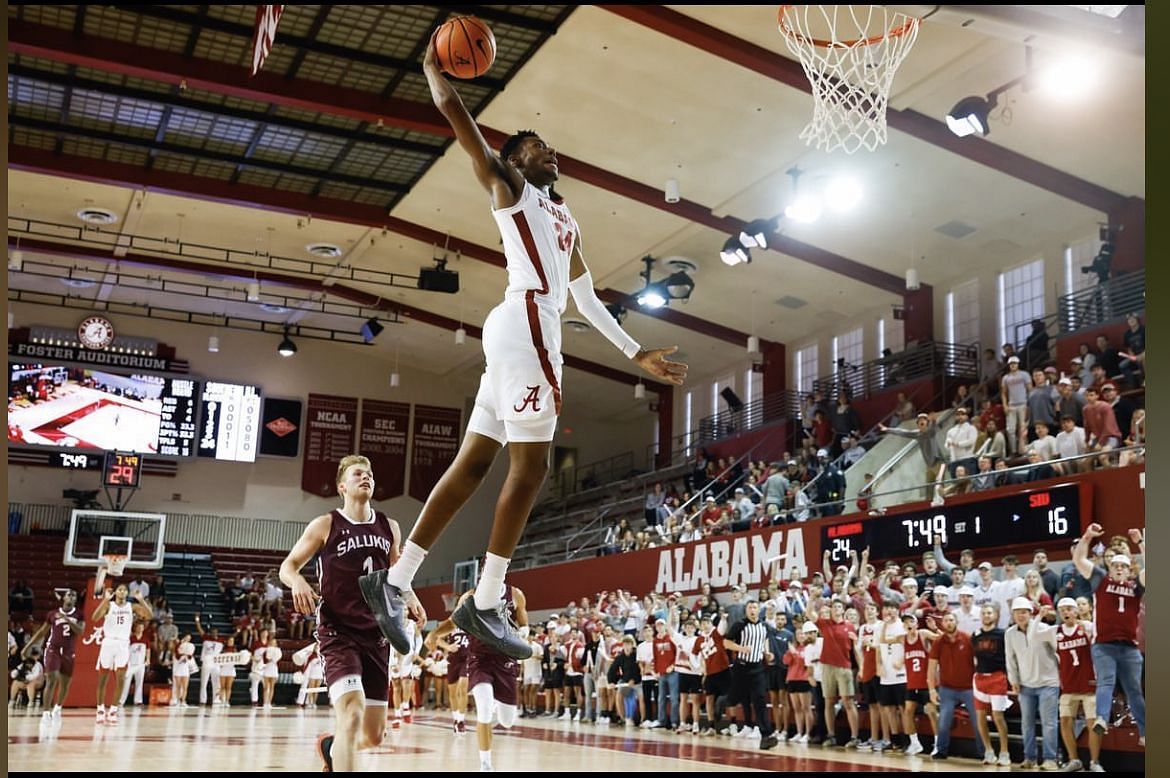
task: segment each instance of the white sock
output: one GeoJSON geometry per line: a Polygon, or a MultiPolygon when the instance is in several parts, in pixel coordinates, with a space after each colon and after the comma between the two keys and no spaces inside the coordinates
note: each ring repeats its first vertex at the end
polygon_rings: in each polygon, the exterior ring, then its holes
{"type": "Polygon", "coordinates": [[[502,589],[510,560],[488,552],[486,558],[483,572],[475,590],[474,599],[476,608],[480,610],[487,610],[495,607],[501,601],[502,589]]]}
{"type": "Polygon", "coordinates": [[[481,765],[487,766],[491,766],[491,751],[482,751],[482,749],[479,753],[480,757],[481,765]]]}
{"type": "Polygon", "coordinates": [[[465,714],[462,712],[457,711],[453,712],[454,722],[461,722],[465,721],[465,714]]]}
{"type": "Polygon", "coordinates": [[[428,551],[410,540],[407,540],[403,548],[402,554],[396,563],[391,567],[386,581],[402,590],[410,589],[414,578],[428,551]]]}
{"type": "Polygon", "coordinates": [[[98,712],[105,712],[106,709],[104,704],[98,704],[97,708],[98,712]]]}
{"type": "Polygon", "coordinates": [[[914,745],[919,746],[921,745],[917,734],[915,733],[909,735],[910,740],[914,745]]]}

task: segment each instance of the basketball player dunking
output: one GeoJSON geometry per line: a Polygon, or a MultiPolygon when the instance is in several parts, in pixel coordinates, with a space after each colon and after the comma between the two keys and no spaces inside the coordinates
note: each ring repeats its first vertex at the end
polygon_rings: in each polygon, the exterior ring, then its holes
{"type": "Polygon", "coordinates": [[[25,649],[35,644],[47,633],[44,649],[43,663],[46,675],[46,687],[44,691],[44,705],[43,720],[60,719],[63,702],[67,696],[72,679],[75,656],[74,640],[76,635],[84,633],[82,614],[76,609],[77,593],[72,589],[66,589],[62,595],[60,607],[48,614],[45,621],[28,642],[25,649]]]}
{"type": "Polygon", "coordinates": [[[397,557],[401,533],[397,523],[370,505],[375,483],[369,459],[351,454],[340,461],[337,474],[337,489],[344,506],[312,520],[280,567],[280,580],[292,590],[294,605],[303,615],[319,611],[315,637],[319,644],[330,698],[336,713],[336,731],[318,739],[318,750],[324,762],[324,771],[352,771],[356,751],[376,747],[382,742],[387,714],[389,646],[380,634],[373,614],[363,604],[358,585],[359,575],[388,567],[397,557]],[[301,574],[300,569],[318,554],[319,596],[301,574]]]}
{"type": "Polygon", "coordinates": [[[461,449],[428,498],[397,563],[389,571],[364,578],[362,589],[388,640],[401,651],[407,650],[404,620],[407,608],[421,622],[426,618],[411,590],[412,581],[426,554],[485,477],[501,447],[509,444],[511,466],[497,502],[481,583],[474,598],[467,599],[452,615],[454,624],[516,660],[530,657],[531,647],[509,630],[497,608],[506,572],[548,468],[549,452],[561,407],[561,317],[570,291],[581,313],[602,334],[649,374],[675,385],[682,385],[688,366],[665,358],[678,347],[645,350],[617,324],[597,297],[581,250],[578,224],[552,187],[559,176],[556,152],[532,131],[522,131],[507,139],[498,156],[492,151],[457,93],[438,68],[432,39],[422,63],[434,103],[453,128],[457,140],[470,157],[476,178],[490,195],[492,212],[502,235],[508,275],[505,298],[488,316],[483,329],[483,346],[487,364],[461,449]]]}
{"type": "MultiPolygon", "coordinates": [[[[506,729],[510,729],[515,723],[519,701],[519,665],[515,659],[502,653],[471,634],[468,638],[467,661],[468,683],[471,696],[476,702],[477,732],[481,771],[494,771],[491,758],[493,719],[506,729]]],[[[519,588],[501,583],[499,595],[505,619],[512,618],[520,629],[521,639],[526,641],[528,634],[528,619],[525,596],[519,588]]],[[[457,628],[452,619],[447,619],[427,636],[426,645],[433,650],[439,640],[457,628]]],[[[466,592],[461,596],[460,604],[473,598],[475,589],[466,592]]],[[[529,647],[529,658],[534,650],[529,647]]]]}
{"type": "Polygon", "coordinates": [[[93,623],[102,622],[102,637],[99,657],[97,662],[98,680],[96,696],[97,705],[96,722],[101,723],[117,724],[118,720],[118,704],[111,705],[107,711],[105,703],[106,689],[111,671],[115,674],[114,696],[116,700],[125,682],[125,675],[129,662],[131,632],[135,615],[146,620],[153,618],[153,610],[141,595],[137,592],[137,603],[128,602],[128,586],[121,582],[112,593],[108,588],[103,591],[103,601],[93,613],[93,623]]]}

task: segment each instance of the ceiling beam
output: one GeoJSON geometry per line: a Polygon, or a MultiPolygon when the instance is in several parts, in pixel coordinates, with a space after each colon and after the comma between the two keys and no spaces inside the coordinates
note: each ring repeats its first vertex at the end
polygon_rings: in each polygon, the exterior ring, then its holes
{"type": "MultiPolygon", "coordinates": [[[[507,265],[504,255],[499,251],[451,236],[449,240],[446,234],[390,215],[379,207],[347,202],[330,198],[313,198],[306,195],[246,184],[233,184],[212,178],[155,171],[116,162],[54,154],[48,151],[9,144],[9,168],[124,187],[278,212],[388,230],[423,243],[445,245],[447,249],[503,269],[507,265]]],[[[669,308],[647,313],[628,295],[616,290],[607,289],[597,292],[604,301],[621,303],[632,311],[727,342],[745,347],[748,334],[669,308]]]]}
{"type": "MultiPolygon", "coordinates": [[[[213,92],[374,123],[379,122],[444,137],[453,137],[452,128],[431,104],[382,97],[364,92],[302,80],[290,80],[262,72],[252,79],[243,68],[90,36],[73,36],[69,32],[19,20],[9,20],[9,51],[146,79],[178,83],[213,92]]],[[[559,153],[560,170],[565,175],[729,235],[738,233],[747,222],[730,216],[716,216],[710,208],[689,200],[666,204],[663,191],[559,153]]],[[[772,235],[767,246],[771,249],[900,296],[904,291],[903,278],[780,234],[772,235]]],[[[486,140],[497,148],[509,134],[480,125],[486,140]]]]}
{"type": "MultiPolygon", "coordinates": [[[[994,170],[1100,211],[1109,212],[1120,206],[1126,198],[1115,192],[1003,147],[973,136],[962,138],[955,136],[943,122],[911,110],[900,110],[889,107],[887,111],[887,122],[890,127],[994,170]]],[[[779,54],[734,36],[686,15],[660,5],[602,5],[605,10],[806,93],[811,94],[811,86],[800,64],[779,54]]]]}
{"type": "MultiPolygon", "coordinates": [[[[335,296],[368,308],[396,313],[403,318],[454,332],[461,327],[472,337],[482,340],[482,328],[471,324],[340,284],[325,285],[319,281],[264,271],[240,274],[238,268],[228,265],[195,262],[168,257],[129,253],[123,257],[116,257],[109,253],[92,247],[61,244],[43,240],[22,238],[19,244],[22,250],[61,257],[89,259],[112,263],[121,262],[194,274],[238,277],[242,280],[257,280],[335,296]]],[[[669,389],[669,385],[567,354],[562,354],[566,366],[631,386],[640,380],[652,391],[658,392],[669,389]]]]}

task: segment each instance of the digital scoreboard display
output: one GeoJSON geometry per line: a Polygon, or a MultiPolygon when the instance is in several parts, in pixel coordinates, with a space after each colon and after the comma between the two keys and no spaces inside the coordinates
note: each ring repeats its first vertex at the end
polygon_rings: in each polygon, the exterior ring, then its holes
{"type": "Polygon", "coordinates": [[[977,501],[928,508],[883,516],[859,518],[822,527],[822,549],[828,550],[834,563],[847,563],[851,551],[860,555],[867,546],[870,550],[870,558],[876,560],[917,556],[932,548],[935,535],[941,537],[943,546],[952,549],[1001,547],[1027,543],[1060,548],[1067,547],[1080,535],[1091,504],[1091,484],[1068,484],[977,501]]]}
{"type": "Polygon", "coordinates": [[[196,432],[194,416],[199,385],[195,380],[144,373],[122,373],[48,363],[10,363],[8,390],[8,439],[10,444],[60,448],[78,451],[119,451],[153,455],[182,457],[192,455],[196,432]]]}
{"type": "Polygon", "coordinates": [[[201,417],[198,440],[198,456],[230,461],[255,462],[261,419],[261,396],[259,388],[254,386],[211,381],[206,381],[201,397],[201,417]]]}
{"type": "Polygon", "coordinates": [[[103,485],[107,487],[138,489],[143,464],[141,455],[131,452],[109,452],[106,456],[103,471],[103,485]]]}

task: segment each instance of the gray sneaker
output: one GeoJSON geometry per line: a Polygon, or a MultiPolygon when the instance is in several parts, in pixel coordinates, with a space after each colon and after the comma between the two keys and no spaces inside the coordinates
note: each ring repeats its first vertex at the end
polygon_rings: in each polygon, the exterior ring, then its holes
{"type": "Polygon", "coordinates": [[[400,589],[386,581],[388,569],[380,569],[359,578],[359,585],[364,600],[373,614],[382,633],[395,651],[402,655],[411,654],[412,644],[405,625],[406,606],[400,589]]]}
{"type": "Polygon", "coordinates": [[[451,620],[468,634],[474,636],[498,652],[518,661],[532,658],[532,646],[521,638],[512,628],[504,614],[504,609],[502,601],[499,607],[481,611],[475,607],[474,598],[469,597],[452,613],[451,620]]]}
{"type": "Polygon", "coordinates": [[[1084,765],[1080,759],[1072,759],[1061,767],[1061,771],[1066,772],[1074,772],[1084,770],[1084,765]]]}

